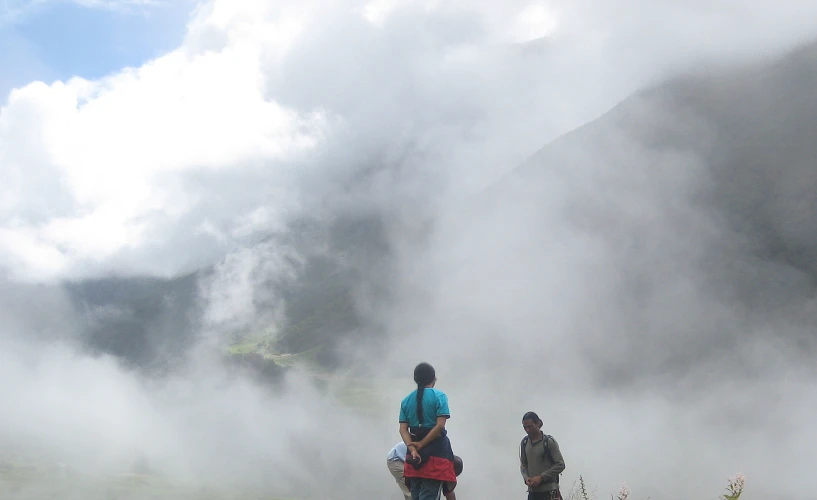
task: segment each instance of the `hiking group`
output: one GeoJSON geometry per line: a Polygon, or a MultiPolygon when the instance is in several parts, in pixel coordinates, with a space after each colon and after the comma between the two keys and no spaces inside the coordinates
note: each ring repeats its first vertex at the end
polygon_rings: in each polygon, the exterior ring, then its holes
{"type": "MultiPolygon", "coordinates": [[[[448,500],[456,500],[455,487],[463,466],[462,459],[454,454],[444,425],[450,416],[447,394],[435,387],[437,379],[434,368],[429,363],[420,363],[414,369],[414,380],[418,387],[401,401],[399,416],[399,430],[402,440],[392,448],[387,457],[388,469],[394,477],[406,500],[438,500],[443,496],[448,500]]],[[[519,449],[520,471],[528,493],[528,500],[563,500],[559,488],[559,475],[566,467],[558,444],[554,438],[542,432],[543,423],[535,412],[526,412],[521,419],[526,436],[521,441],[519,449]]]]}

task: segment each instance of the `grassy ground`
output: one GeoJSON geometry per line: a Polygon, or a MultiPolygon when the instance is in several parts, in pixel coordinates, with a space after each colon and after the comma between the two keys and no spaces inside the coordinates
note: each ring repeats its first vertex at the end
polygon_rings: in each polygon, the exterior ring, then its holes
{"type": "Polygon", "coordinates": [[[0,498],[7,500],[130,500],[289,500],[261,491],[252,491],[239,487],[222,487],[187,484],[158,476],[134,474],[115,474],[104,477],[88,477],[64,471],[42,470],[29,467],[0,471],[0,498]]]}
{"type": "MultiPolygon", "coordinates": [[[[155,475],[126,473],[109,475],[104,477],[88,477],[53,463],[48,457],[40,456],[29,448],[24,455],[6,448],[0,450],[0,499],[5,500],[228,500],[288,500],[264,491],[249,491],[243,486],[189,484],[178,480],[155,475]]],[[[321,347],[298,353],[273,353],[274,344],[270,335],[261,334],[253,337],[247,337],[225,348],[231,355],[259,354],[283,367],[296,367],[310,374],[318,385],[324,386],[327,395],[353,411],[360,411],[370,415],[385,408],[388,403],[383,396],[382,383],[368,379],[353,378],[323,370],[315,359],[321,347]]]]}
{"type": "Polygon", "coordinates": [[[386,403],[383,397],[383,383],[369,379],[347,377],[343,375],[326,370],[321,366],[317,358],[322,348],[321,346],[297,353],[281,353],[275,352],[275,343],[272,334],[264,333],[245,337],[226,348],[228,353],[238,355],[256,354],[282,367],[289,368],[297,368],[311,375],[318,385],[328,389],[329,395],[348,408],[360,410],[367,413],[381,409],[386,403]]]}
{"type": "Polygon", "coordinates": [[[253,354],[258,354],[270,360],[283,367],[288,367],[297,366],[308,369],[312,371],[318,371],[320,368],[317,357],[323,347],[319,346],[297,353],[281,353],[276,351],[276,345],[274,336],[270,333],[259,333],[261,334],[249,335],[226,347],[227,352],[234,355],[253,354]]]}
{"type": "Polygon", "coordinates": [[[275,335],[271,332],[261,332],[254,334],[248,335],[227,346],[227,351],[232,354],[243,354],[258,353],[264,355],[274,354],[275,335]]]}

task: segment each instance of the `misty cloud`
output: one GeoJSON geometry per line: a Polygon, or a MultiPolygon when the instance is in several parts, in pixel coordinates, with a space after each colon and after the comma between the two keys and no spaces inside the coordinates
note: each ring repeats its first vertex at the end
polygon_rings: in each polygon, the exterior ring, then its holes
{"type": "Polygon", "coordinates": [[[400,175],[400,184],[418,183],[472,191],[482,188],[551,138],[589,120],[644,83],[693,60],[773,51],[800,38],[808,27],[810,3],[782,10],[760,2],[749,12],[738,10],[745,24],[733,23],[736,11],[678,7],[671,3],[631,4],[639,16],[622,16],[624,5],[612,13],[597,5],[577,3],[539,7],[520,2],[425,3],[405,2],[302,4],[296,7],[248,2],[202,4],[192,18],[183,48],[100,81],[37,82],[11,93],[2,113],[3,162],[7,181],[2,196],[4,253],[20,279],[97,276],[116,268],[121,272],[170,276],[177,270],[189,271],[224,254],[235,239],[228,222],[265,206],[268,224],[279,224],[289,210],[307,209],[299,203],[357,175],[366,163],[404,163],[411,173],[400,175]],[[527,20],[541,19],[553,27],[538,46],[507,45],[525,40],[527,20]],[[699,27],[696,37],[666,29],[668,21],[678,27],[699,27]],[[774,18],[785,30],[753,29],[774,18]],[[703,44],[716,27],[723,46],[703,44]],[[236,192],[223,190],[230,179],[243,179],[236,192]],[[364,13],[379,9],[378,22],[368,21],[364,13]],[[195,182],[200,174],[215,179],[215,185],[195,182]]]}
{"type": "MultiPolygon", "coordinates": [[[[523,495],[515,461],[522,413],[536,409],[565,451],[564,492],[580,473],[605,496],[626,479],[638,497],[682,498],[717,493],[729,473],[747,472],[752,495],[789,499],[812,486],[805,464],[814,463],[813,380],[814,237],[809,216],[815,191],[808,134],[814,120],[808,95],[813,50],[776,67],[767,62],[813,34],[814,3],[660,2],[432,2],[406,1],[281,3],[213,0],[196,8],[180,49],[98,81],[35,82],[11,93],[0,111],[0,266],[11,281],[1,286],[0,393],[15,406],[0,417],[2,442],[47,449],[50,460],[68,462],[88,475],[125,470],[141,459],[168,476],[234,484],[302,497],[397,496],[382,460],[397,438],[396,403],[411,388],[410,371],[418,360],[431,361],[452,403],[451,438],[455,451],[465,458],[462,497],[523,495]],[[234,334],[280,330],[312,315],[320,309],[320,342],[338,334],[339,364],[358,378],[330,378],[321,385],[295,369],[269,387],[222,364],[223,345],[234,334]],[[137,315],[101,284],[113,275],[134,288],[132,277],[190,280],[176,303],[147,292],[151,307],[137,315]],[[378,400],[366,413],[345,408],[335,395],[363,384],[375,384],[378,400]],[[145,376],[125,362],[137,358],[172,363],[162,377],[145,376]],[[683,70],[689,76],[641,94],[586,126],[628,95],[683,70]],[[134,328],[122,349],[103,343],[118,321],[134,328]],[[350,307],[318,309],[341,295],[350,307]]],[[[292,335],[281,340],[294,351],[314,346],[292,335]]]]}

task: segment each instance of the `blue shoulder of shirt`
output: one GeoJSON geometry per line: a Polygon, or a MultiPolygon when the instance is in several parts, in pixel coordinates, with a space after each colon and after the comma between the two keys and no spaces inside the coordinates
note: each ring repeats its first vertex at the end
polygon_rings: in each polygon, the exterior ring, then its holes
{"type": "Polygon", "coordinates": [[[436,416],[446,416],[450,417],[450,412],[448,400],[447,395],[442,391],[434,389],[437,401],[437,405],[436,416]]]}
{"type": "MultiPolygon", "coordinates": [[[[435,404],[435,417],[445,416],[450,417],[450,409],[447,395],[439,389],[429,388],[425,394],[430,393],[434,395],[435,404]]],[[[399,422],[409,422],[410,406],[416,399],[416,391],[412,391],[409,395],[404,398],[401,403],[399,417],[399,422]]]]}
{"type": "Polygon", "coordinates": [[[412,397],[416,391],[414,391],[408,395],[402,400],[400,408],[399,419],[400,423],[406,422],[407,424],[409,421],[409,416],[407,412],[407,408],[411,401],[412,397]]]}

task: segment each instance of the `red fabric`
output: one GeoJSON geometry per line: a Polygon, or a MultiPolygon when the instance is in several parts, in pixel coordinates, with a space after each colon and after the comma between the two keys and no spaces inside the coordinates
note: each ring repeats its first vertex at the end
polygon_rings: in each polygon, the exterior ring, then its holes
{"type": "Polygon", "coordinates": [[[419,468],[415,468],[412,464],[404,463],[404,477],[409,478],[413,477],[455,482],[457,481],[454,469],[453,461],[441,457],[431,456],[419,468]]]}

